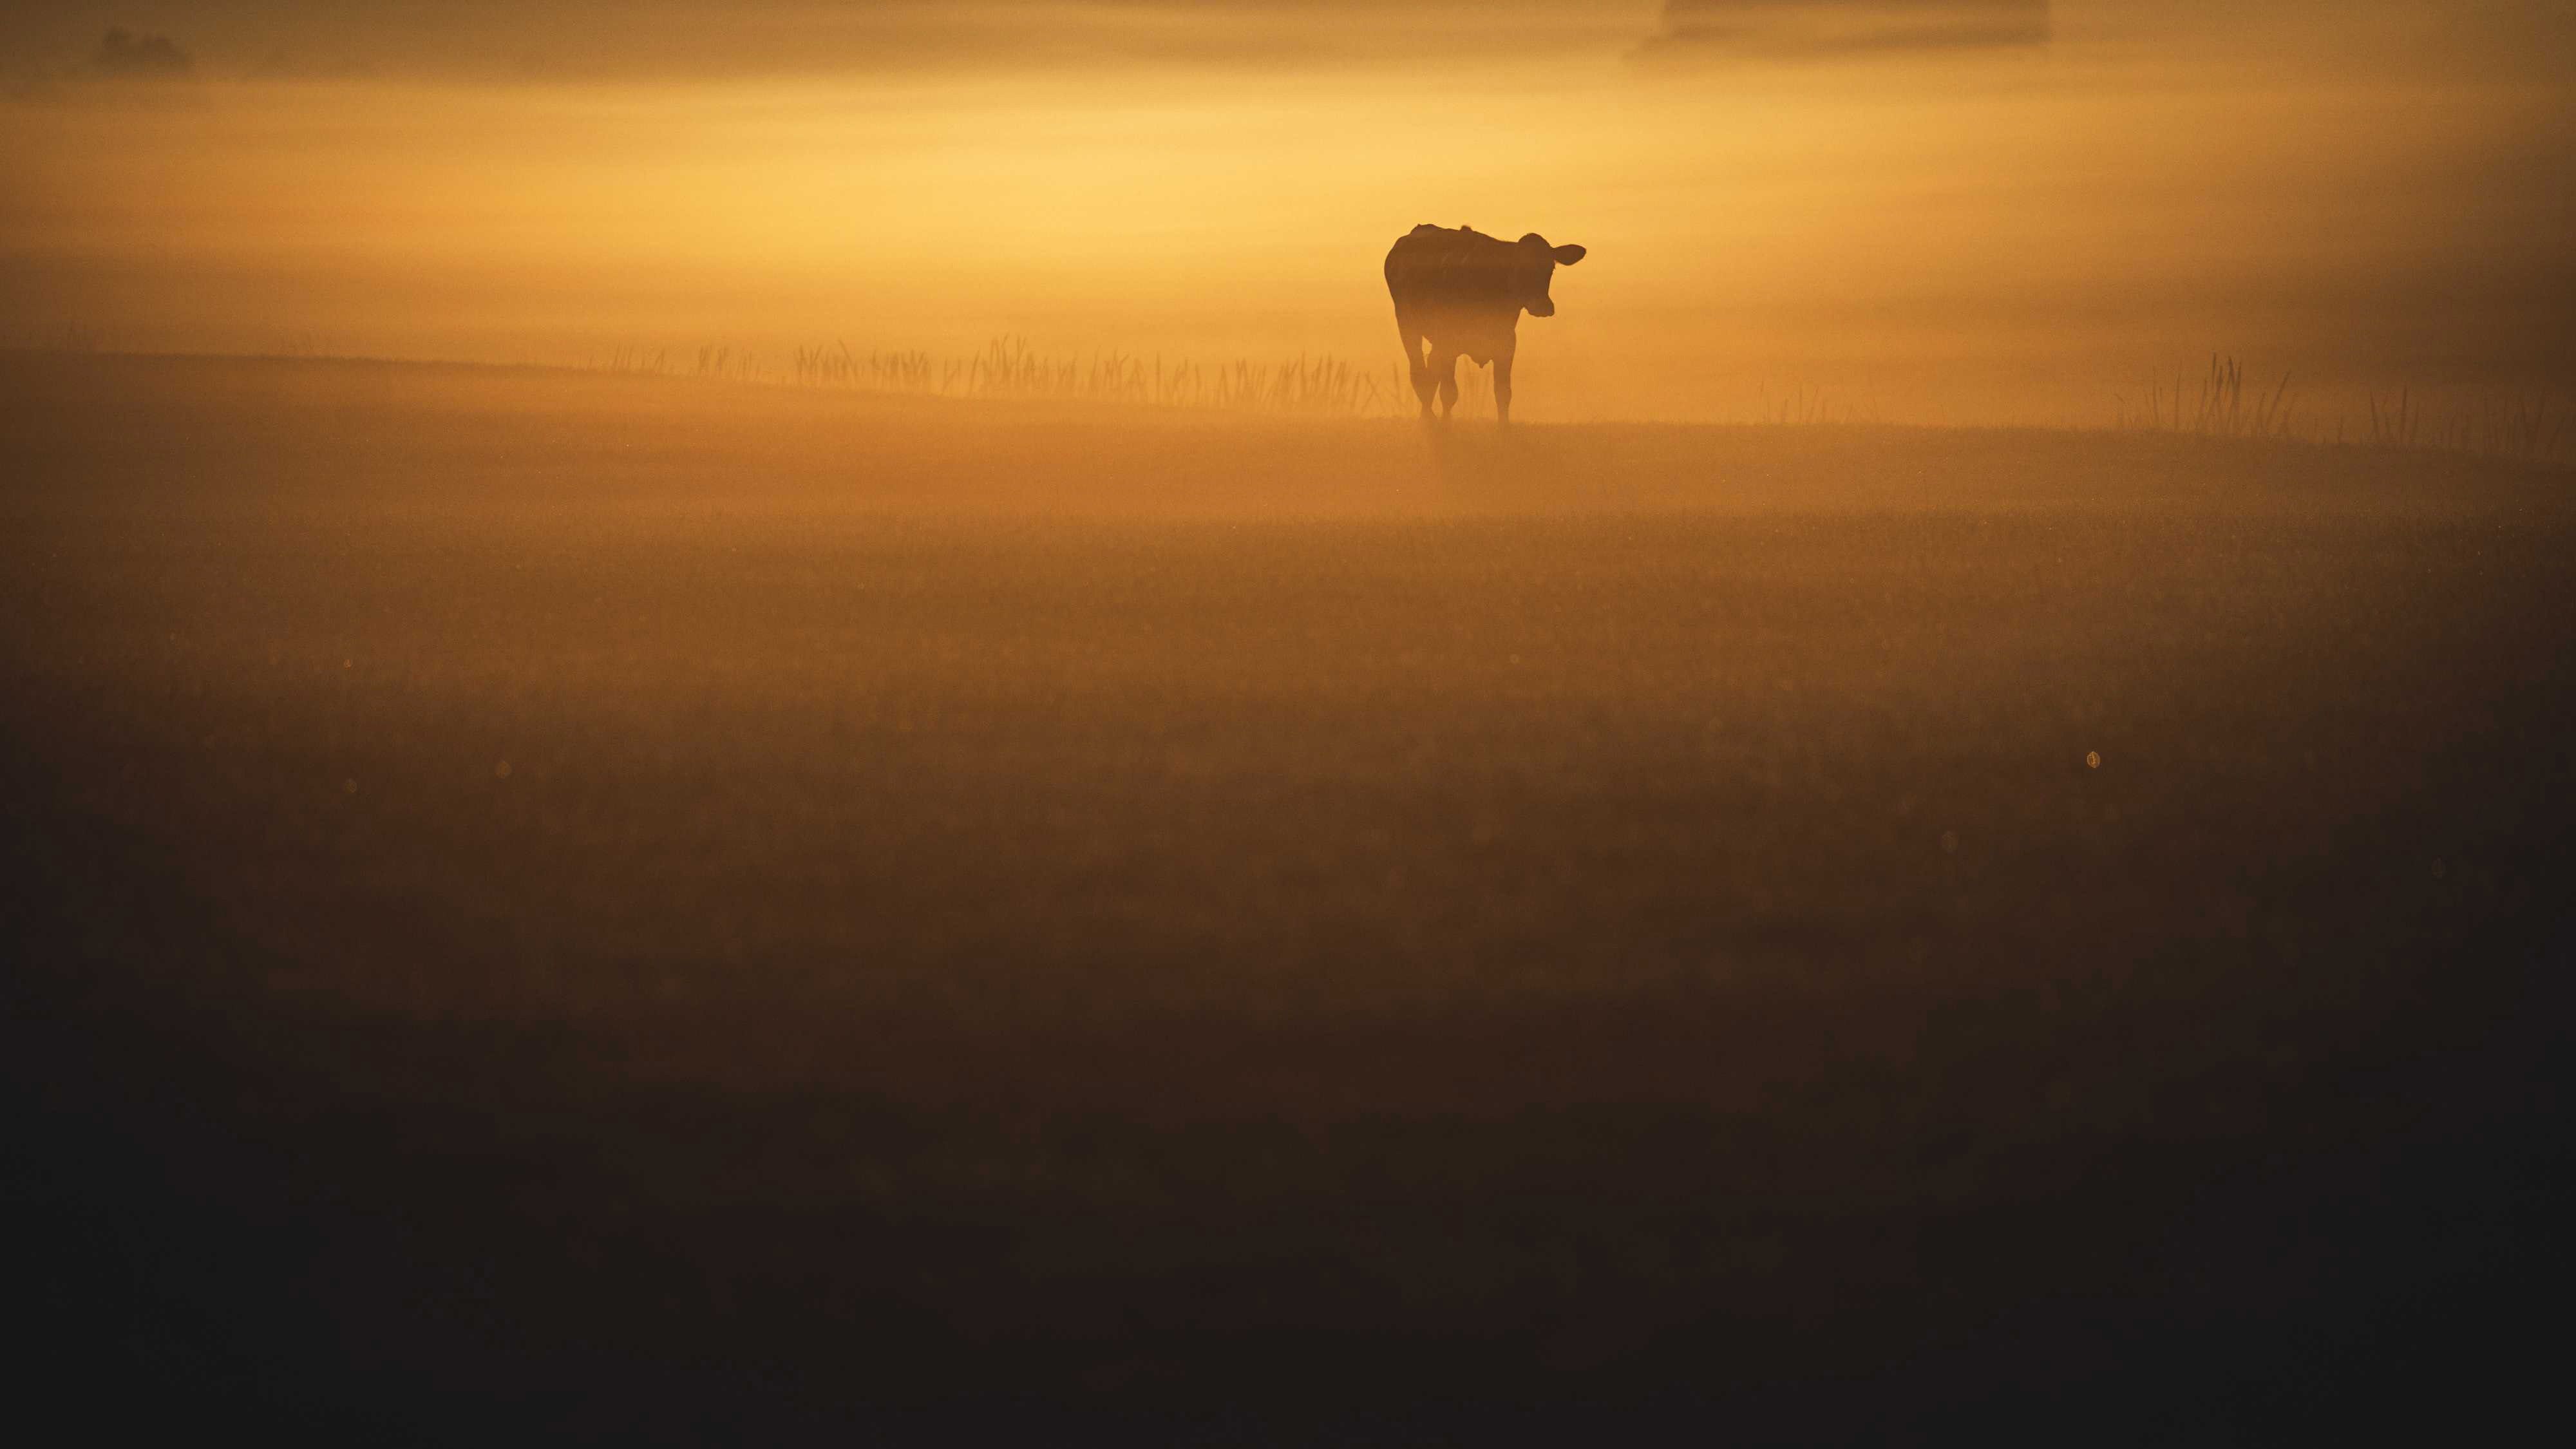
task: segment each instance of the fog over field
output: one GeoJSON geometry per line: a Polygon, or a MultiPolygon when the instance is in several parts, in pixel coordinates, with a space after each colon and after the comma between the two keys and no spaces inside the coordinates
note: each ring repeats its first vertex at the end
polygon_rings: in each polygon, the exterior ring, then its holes
{"type": "Polygon", "coordinates": [[[2570,1213],[2576,326],[2576,32],[2563,5],[1945,0],[1094,3],[39,3],[0,15],[0,1189],[17,1438],[342,1444],[2487,1442],[2555,1411],[2570,1213]],[[1455,416],[1430,417],[1449,352],[1469,356],[1455,416]]]}
{"type": "Polygon", "coordinates": [[[670,0],[638,7],[32,6],[8,22],[19,95],[0,107],[0,341],[123,348],[597,363],[621,347],[791,349],[817,343],[959,352],[1011,333],[1049,353],[1392,360],[1377,258],[1416,222],[1585,243],[1595,260],[1567,278],[1563,324],[1524,327],[1531,419],[1750,419],[1801,389],[1886,421],[2107,423],[2145,388],[2222,350],[2304,394],[2310,419],[2358,419],[2372,391],[2568,397],[2576,310],[2561,252],[2576,227],[2576,124],[2564,91],[2576,34],[2562,6],[2530,0],[2434,7],[2398,0],[2340,4],[1584,5],[705,5],[670,0]],[[185,52],[162,70],[99,43],[110,21],[185,52]]]}
{"type": "Polygon", "coordinates": [[[2349,1422],[2426,1410],[2404,1386],[2524,1373],[2516,1341],[2478,1330],[2521,1300],[2562,1197],[2570,513],[2565,473],[2433,454],[2179,437],[1818,427],[1486,429],[896,398],[698,381],[387,364],[26,357],[9,361],[5,691],[18,938],[11,1079],[44,1171],[15,1192],[54,1252],[35,1281],[67,1360],[281,1433],[678,1439],[1099,1428],[1160,1438],[1570,1434],[1696,1421],[1805,1441],[2019,1425],[2151,1398],[2101,1439],[2349,1422]]]}

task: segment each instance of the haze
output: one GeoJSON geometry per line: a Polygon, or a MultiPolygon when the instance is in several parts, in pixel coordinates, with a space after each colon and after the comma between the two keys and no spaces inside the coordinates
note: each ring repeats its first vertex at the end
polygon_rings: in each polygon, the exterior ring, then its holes
{"type": "Polygon", "coordinates": [[[2576,17],[2566,3],[1998,0],[991,3],[17,2],[0,21],[0,1238],[13,1244],[16,1418],[104,1442],[406,1445],[2503,1443],[2556,1416],[2576,1164],[2576,669],[2576,17]]]}
{"type": "Polygon", "coordinates": [[[2108,422],[2120,396],[2225,350],[2266,383],[2284,372],[2324,411],[2384,388],[2548,395],[2576,373],[2576,292],[2560,254],[2576,219],[2576,129],[2563,80],[2576,56],[2576,21],[2542,0],[2466,5],[1889,3],[1021,5],[659,4],[363,9],[312,4],[28,6],[0,26],[10,98],[0,111],[0,344],[589,363],[620,349],[728,345],[773,358],[812,342],[957,351],[1012,333],[1044,352],[1394,361],[1377,257],[1417,221],[1582,242],[1594,260],[1560,286],[1561,318],[1523,327],[1524,412],[1535,420],[1751,417],[1795,393],[1886,421],[2108,422]]]}

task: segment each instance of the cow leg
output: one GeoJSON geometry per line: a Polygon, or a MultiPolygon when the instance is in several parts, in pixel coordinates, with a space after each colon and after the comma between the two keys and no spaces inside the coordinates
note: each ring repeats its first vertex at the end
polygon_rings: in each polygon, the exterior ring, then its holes
{"type": "Polygon", "coordinates": [[[1434,350],[1430,370],[1437,379],[1441,405],[1440,419],[1445,423],[1454,410],[1460,391],[1455,374],[1460,353],[1450,350],[1434,350]]]}
{"type": "Polygon", "coordinates": [[[1424,358],[1425,339],[1412,319],[1399,315],[1399,329],[1405,345],[1411,384],[1419,402],[1421,418],[1426,422],[1432,419],[1432,402],[1435,380],[1424,358]]]}
{"type": "Polygon", "coordinates": [[[1494,358],[1492,365],[1493,386],[1499,424],[1508,426],[1513,392],[1512,383],[1513,353],[1507,350],[1500,353],[1494,358]]]}
{"type": "Polygon", "coordinates": [[[1427,422],[1433,419],[1433,399],[1439,382],[1431,366],[1417,350],[1411,358],[1413,383],[1420,406],[1420,415],[1423,421],[1427,422]]]}

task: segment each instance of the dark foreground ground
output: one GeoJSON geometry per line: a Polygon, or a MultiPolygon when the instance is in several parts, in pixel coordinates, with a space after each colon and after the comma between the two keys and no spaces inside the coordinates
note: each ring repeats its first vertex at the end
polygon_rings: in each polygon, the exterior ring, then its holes
{"type": "Polygon", "coordinates": [[[0,358],[0,865],[13,1401],[113,1428],[255,1426],[279,1442],[1051,1442],[1878,1441],[2034,1431],[2071,1443],[2312,1441],[2363,1429],[2470,1437],[2550,1398],[2563,1367],[2568,1193],[2575,480],[2447,458],[2132,437],[1856,430],[1466,429],[1437,446],[1410,428],[974,407],[593,377],[379,365],[0,358]]]}

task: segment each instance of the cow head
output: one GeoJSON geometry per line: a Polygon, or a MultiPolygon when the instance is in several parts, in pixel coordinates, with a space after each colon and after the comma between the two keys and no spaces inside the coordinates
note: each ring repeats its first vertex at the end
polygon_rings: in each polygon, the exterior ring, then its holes
{"type": "Polygon", "coordinates": [[[1541,234],[1529,233],[1518,242],[1526,260],[1517,273],[1521,284],[1520,301],[1531,316],[1543,318],[1553,316],[1555,308],[1548,291],[1554,269],[1561,265],[1573,265],[1586,255],[1586,249],[1579,245],[1552,246],[1541,234]]]}

